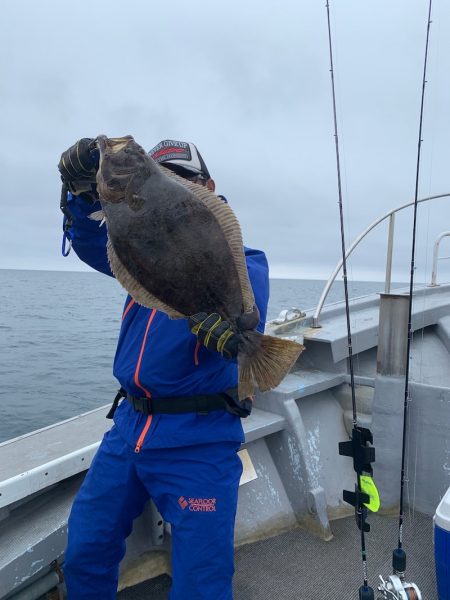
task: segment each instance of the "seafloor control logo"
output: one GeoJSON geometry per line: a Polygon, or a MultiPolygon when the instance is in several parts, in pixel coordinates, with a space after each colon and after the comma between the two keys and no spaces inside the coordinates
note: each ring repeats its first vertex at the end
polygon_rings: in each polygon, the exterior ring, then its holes
{"type": "Polygon", "coordinates": [[[216,512],[216,498],[190,498],[186,499],[183,495],[178,500],[179,505],[183,510],[187,508],[193,512],[216,512]]]}

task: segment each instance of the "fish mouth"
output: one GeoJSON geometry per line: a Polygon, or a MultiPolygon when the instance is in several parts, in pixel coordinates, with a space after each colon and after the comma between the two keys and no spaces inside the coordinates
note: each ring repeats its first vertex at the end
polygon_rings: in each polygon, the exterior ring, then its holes
{"type": "Polygon", "coordinates": [[[130,135],[126,136],[117,138],[109,138],[104,135],[99,135],[95,140],[99,150],[101,154],[108,152],[115,154],[119,152],[127,146],[134,138],[130,135]]]}
{"type": "Polygon", "coordinates": [[[126,156],[128,153],[128,146],[135,144],[134,139],[131,135],[115,138],[110,138],[104,135],[98,135],[95,141],[100,154],[99,161],[99,167],[97,173],[97,190],[101,199],[107,202],[116,203],[121,202],[124,198],[126,189],[135,170],[135,165],[132,158],[126,156]]]}

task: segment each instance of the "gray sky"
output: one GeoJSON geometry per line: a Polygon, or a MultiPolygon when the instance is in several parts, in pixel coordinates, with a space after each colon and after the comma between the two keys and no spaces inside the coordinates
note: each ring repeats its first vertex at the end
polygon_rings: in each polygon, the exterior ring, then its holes
{"type": "MultiPolygon", "coordinates": [[[[217,191],[226,195],[241,224],[246,244],[266,250],[274,277],[327,278],[340,256],[339,223],[325,6],[324,0],[248,1],[209,2],[196,0],[168,2],[100,0],[65,3],[54,0],[6,0],[2,4],[2,35],[0,39],[1,216],[0,268],[79,270],[84,268],[73,253],[65,260],[61,255],[60,182],[56,166],[61,152],[81,137],[133,135],[146,149],[167,137],[196,143],[217,183],[217,191]]],[[[370,222],[393,207],[413,200],[421,86],[428,0],[379,0],[375,1],[331,0],[347,244],[370,222]]],[[[449,146],[450,136],[450,2],[434,0],[423,137],[424,141],[420,196],[450,192],[449,146]]],[[[450,201],[441,199],[420,209],[417,254],[418,280],[430,278],[432,244],[437,234],[450,228],[450,201]]],[[[386,226],[370,236],[349,265],[349,275],[355,279],[384,277],[386,226]]],[[[397,220],[394,279],[408,278],[412,211],[397,220]]],[[[450,280],[450,261],[440,262],[441,279],[450,280]]],[[[442,255],[450,255],[450,240],[443,243],[442,255]]]]}

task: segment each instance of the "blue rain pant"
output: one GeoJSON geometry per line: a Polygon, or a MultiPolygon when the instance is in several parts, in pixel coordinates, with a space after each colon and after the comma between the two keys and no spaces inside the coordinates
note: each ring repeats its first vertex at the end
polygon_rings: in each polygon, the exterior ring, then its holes
{"type": "Polygon", "coordinates": [[[105,436],[74,502],[68,524],[68,546],[66,552],[64,570],[69,600],[112,600],[116,598],[119,564],[125,553],[125,540],[132,530],[132,520],[141,513],[150,496],[153,500],[164,520],[172,524],[172,583],[169,600],[231,600],[234,568],[234,527],[239,481],[242,471],[242,464],[237,454],[239,444],[230,441],[183,447],[142,449],[139,454],[123,441],[114,426],[105,436]]]}

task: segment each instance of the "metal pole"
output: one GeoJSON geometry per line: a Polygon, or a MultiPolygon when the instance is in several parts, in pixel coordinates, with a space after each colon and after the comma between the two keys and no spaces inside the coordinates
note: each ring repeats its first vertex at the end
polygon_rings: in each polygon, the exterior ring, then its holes
{"type": "Polygon", "coordinates": [[[395,223],[395,213],[391,213],[389,221],[388,237],[387,258],[386,266],[385,283],[385,294],[390,292],[391,279],[392,267],[393,243],[395,223]]]}

